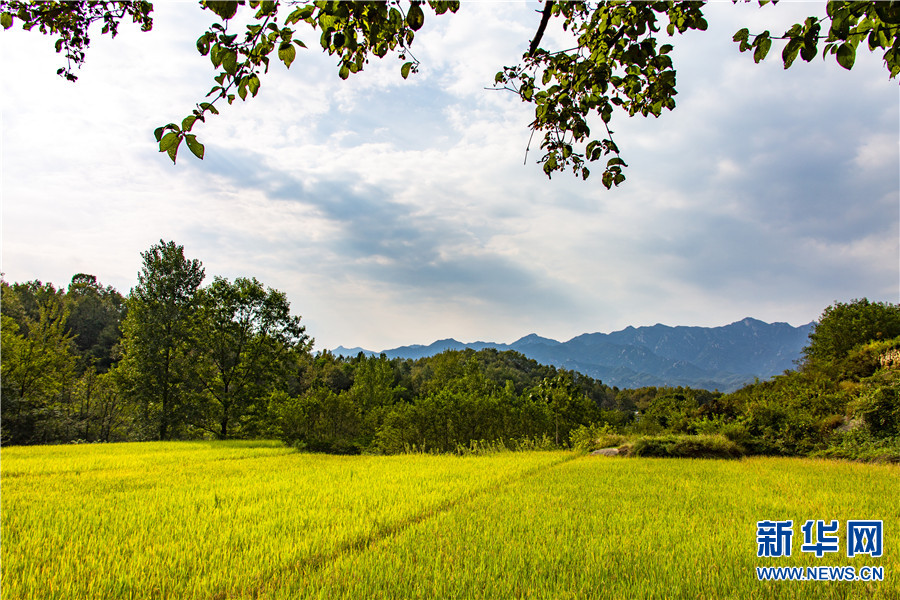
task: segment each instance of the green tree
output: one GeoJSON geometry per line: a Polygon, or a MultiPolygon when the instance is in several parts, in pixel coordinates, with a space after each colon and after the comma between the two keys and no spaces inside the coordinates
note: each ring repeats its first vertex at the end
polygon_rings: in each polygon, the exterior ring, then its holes
{"type": "Polygon", "coordinates": [[[224,439],[235,432],[235,424],[240,424],[255,407],[259,411],[264,409],[263,399],[269,394],[284,361],[295,347],[309,348],[310,341],[298,316],[290,315],[290,305],[284,293],[266,288],[256,279],[239,278],[232,282],[217,276],[213,283],[198,292],[197,345],[197,377],[203,388],[204,403],[194,421],[200,427],[224,439]]]}
{"type": "MultiPolygon", "coordinates": [[[[4,312],[0,317],[0,345],[3,349],[0,364],[0,381],[2,385],[2,401],[0,405],[0,418],[2,422],[2,442],[15,444],[44,443],[55,440],[62,421],[62,406],[75,377],[75,357],[72,351],[72,340],[65,327],[67,315],[63,297],[55,293],[45,293],[37,301],[37,315],[21,312],[21,324],[4,312]]],[[[15,304],[14,291],[3,282],[4,308],[15,304]]]]}
{"type": "Polygon", "coordinates": [[[84,366],[95,364],[99,372],[106,372],[115,360],[114,349],[121,336],[120,326],[125,314],[125,298],[110,286],[103,287],[93,275],[80,273],[73,276],[66,295],[66,300],[69,310],[67,328],[72,334],[75,345],[82,357],[84,366]]]}
{"type": "Polygon", "coordinates": [[[128,397],[142,408],[143,423],[148,435],[161,440],[170,439],[176,431],[184,429],[185,419],[195,381],[194,368],[196,363],[194,333],[196,318],[197,292],[204,277],[204,270],[199,260],[186,260],[182,246],[162,240],[142,254],[143,265],[138,275],[138,285],[132,289],[127,302],[128,313],[123,323],[122,356],[119,375],[128,397]]]}
{"type": "MultiPolygon", "coordinates": [[[[520,62],[497,73],[495,84],[516,94],[535,108],[531,131],[542,135],[540,164],[547,175],[569,169],[586,179],[590,174],[587,163],[604,159],[602,182],[607,189],[624,181],[626,164],[608,126],[617,107],[629,115],[658,116],[675,107],[676,71],[671,57],[672,43],[659,43],[663,28],[668,36],[707,28],[703,2],[649,1],[595,2],[545,0],[536,32],[520,62]],[[564,49],[542,48],[543,35],[551,19],[557,19],[572,38],[564,49]],[[599,117],[603,125],[599,135],[591,129],[590,118],[599,117]]],[[[297,37],[300,26],[317,35],[323,51],[338,58],[338,75],[344,79],[362,70],[370,58],[396,54],[402,62],[399,74],[405,78],[417,71],[419,62],[410,51],[416,34],[424,26],[426,8],[437,15],[457,12],[460,2],[434,0],[337,2],[324,0],[298,3],[249,1],[250,13],[240,15],[246,26],[240,33],[229,33],[228,25],[245,3],[204,0],[199,4],[218,18],[196,41],[197,52],[208,57],[217,73],[207,98],[182,120],[155,129],[159,149],[175,161],[181,143],[202,160],[205,150],[192,128],[217,112],[216,103],[257,96],[273,53],[288,69],[305,43],[297,37]]],[[[900,2],[828,1],[825,16],[809,18],[777,36],[766,30],[755,35],[743,28],[732,37],[742,52],[751,50],[754,62],[764,61],[776,40],[784,41],[782,60],[786,69],[799,57],[810,62],[824,43],[823,56],[832,55],[843,69],[852,69],[859,46],[881,53],[891,79],[900,73],[900,2]]],[[[115,35],[117,24],[126,16],[150,31],[152,5],[145,2],[39,2],[0,1],[0,23],[8,30],[18,19],[23,28],[57,36],[56,51],[65,51],[69,66],[58,73],[74,81],[71,65],[80,66],[89,43],[88,29],[93,22],[103,22],[103,33],[115,35]]]]}
{"type": "Polygon", "coordinates": [[[846,303],[837,302],[825,309],[809,336],[810,344],[803,349],[803,356],[807,367],[821,366],[834,363],[845,358],[853,348],[874,340],[886,340],[900,336],[900,305],[881,302],[870,302],[866,297],[846,303]]]}

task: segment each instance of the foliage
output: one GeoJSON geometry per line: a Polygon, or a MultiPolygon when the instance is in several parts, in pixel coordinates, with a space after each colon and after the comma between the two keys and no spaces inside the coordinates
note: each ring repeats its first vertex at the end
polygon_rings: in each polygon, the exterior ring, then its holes
{"type": "Polygon", "coordinates": [[[307,349],[308,338],[298,316],[291,316],[289,303],[283,293],[266,288],[256,279],[238,278],[233,283],[217,276],[211,285],[197,290],[196,353],[196,376],[202,388],[202,405],[193,423],[225,440],[254,410],[265,410],[258,402],[262,400],[277,377],[283,363],[295,348],[307,349]]]}
{"type": "Polygon", "coordinates": [[[0,367],[0,381],[2,385],[2,443],[46,443],[58,437],[60,432],[54,430],[54,416],[61,411],[68,398],[75,374],[75,357],[72,351],[71,334],[66,332],[65,325],[68,314],[61,296],[50,286],[41,289],[44,293],[39,296],[35,305],[36,313],[20,311],[21,324],[6,313],[5,307],[16,304],[16,292],[3,281],[2,285],[4,311],[0,318],[0,333],[2,348],[2,363],[0,367]]]}
{"type": "Polygon", "coordinates": [[[640,437],[633,443],[629,454],[639,457],[688,458],[738,458],[744,455],[744,449],[734,442],[721,435],[675,435],[640,437]]]}
{"type": "Polygon", "coordinates": [[[66,322],[67,330],[73,335],[73,340],[85,366],[92,364],[101,372],[108,371],[116,359],[116,346],[121,335],[120,326],[125,314],[125,298],[111,286],[102,286],[94,275],[79,273],[72,277],[66,295],[66,301],[69,307],[69,315],[66,322]]]}
{"type": "Polygon", "coordinates": [[[815,452],[811,455],[818,457],[835,459],[858,460],[870,462],[887,462],[900,463],[900,435],[892,438],[876,438],[864,428],[857,427],[839,433],[826,448],[815,452]]]}
{"type": "Polygon", "coordinates": [[[183,246],[161,240],[142,254],[143,265],[138,275],[138,283],[128,298],[128,313],[123,324],[123,354],[119,372],[127,395],[142,406],[142,416],[146,435],[159,440],[168,440],[184,428],[186,417],[190,410],[190,396],[196,362],[194,355],[194,330],[197,314],[197,291],[204,277],[201,261],[185,259],[183,246]]]}
{"type": "Polygon", "coordinates": [[[871,341],[891,339],[900,336],[900,305],[881,302],[870,302],[866,297],[846,303],[837,302],[825,309],[810,336],[810,343],[803,351],[805,361],[809,366],[820,367],[845,359],[853,348],[871,341]]]}
{"type": "Polygon", "coordinates": [[[85,54],[90,44],[90,28],[96,22],[103,22],[101,33],[115,37],[118,32],[118,24],[128,16],[146,32],[152,29],[152,3],[142,1],[94,1],[78,2],[56,1],[37,2],[9,1],[4,0],[0,5],[0,24],[5,29],[12,27],[16,19],[22,22],[23,30],[37,29],[41,34],[56,36],[55,47],[57,53],[64,53],[68,65],[57,70],[57,74],[72,82],[78,80],[73,70],[81,67],[85,60],[85,54]]]}
{"type": "Polygon", "coordinates": [[[621,446],[628,438],[617,433],[615,428],[608,423],[604,423],[601,425],[594,424],[586,425],[582,425],[570,432],[570,444],[573,449],[585,452],[590,452],[597,449],[621,446]]]}
{"type": "MultiPolygon", "coordinates": [[[[570,169],[585,179],[591,174],[587,163],[605,159],[601,180],[606,189],[624,182],[626,166],[609,126],[616,106],[630,116],[657,116],[675,107],[676,79],[671,43],[658,43],[664,27],[667,39],[691,30],[707,30],[702,2],[634,1],[588,3],[545,0],[538,29],[521,61],[498,72],[494,84],[511,91],[535,108],[531,131],[542,134],[540,164],[547,175],[570,169]],[[571,38],[571,47],[559,50],[542,48],[541,43],[550,19],[558,19],[571,38]],[[598,116],[602,124],[599,128],[592,123],[598,116]]],[[[305,43],[298,36],[300,26],[318,35],[321,50],[338,59],[338,74],[343,80],[363,69],[372,55],[382,58],[393,52],[403,62],[399,73],[404,79],[417,71],[420,63],[410,52],[416,34],[424,25],[426,7],[438,15],[457,12],[460,2],[435,0],[336,2],[323,0],[294,3],[255,0],[234,2],[202,0],[200,5],[218,18],[195,42],[199,54],[209,57],[216,74],[206,100],[180,121],[158,127],[154,132],[159,149],[175,161],[182,142],[201,160],[206,152],[192,128],[218,111],[215,103],[257,96],[273,53],[288,69],[305,43]],[[246,23],[241,33],[228,33],[232,19],[246,23]]],[[[781,56],[786,69],[799,57],[808,62],[817,55],[820,40],[824,42],[823,57],[831,54],[842,68],[852,69],[860,44],[881,55],[891,78],[900,73],[900,9],[896,2],[850,2],[839,0],[827,2],[825,17],[810,17],[776,37],[767,30],[754,35],[745,27],[732,36],[741,51],[752,51],[755,63],[764,60],[776,39],[786,40],[781,56]]],[[[103,21],[103,33],[116,34],[118,23],[128,15],[146,31],[152,27],[150,2],[56,2],[38,3],[4,0],[0,4],[0,22],[6,30],[18,19],[26,31],[35,28],[46,34],[58,35],[57,52],[65,49],[69,67],[58,72],[73,81],[71,66],[83,64],[91,23],[103,21]]]]}

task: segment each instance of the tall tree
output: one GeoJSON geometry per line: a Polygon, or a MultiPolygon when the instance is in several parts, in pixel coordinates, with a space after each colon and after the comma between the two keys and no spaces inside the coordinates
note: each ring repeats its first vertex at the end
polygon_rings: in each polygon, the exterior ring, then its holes
{"type": "Polygon", "coordinates": [[[196,318],[197,292],[204,277],[204,270],[199,260],[185,259],[183,246],[161,241],[142,254],[143,265],[138,275],[138,285],[132,289],[127,302],[128,313],[123,324],[121,376],[129,397],[143,408],[143,422],[152,436],[162,440],[169,439],[179,429],[184,428],[184,413],[190,399],[190,391],[193,384],[194,341],[193,336],[196,318]]]}
{"type": "Polygon", "coordinates": [[[298,317],[290,315],[290,305],[284,293],[265,287],[256,279],[238,278],[233,283],[217,276],[213,283],[199,292],[197,328],[197,376],[203,387],[204,404],[195,416],[195,424],[223,439],[234,433],[236,428],[251,412],[264,410],[266,397],[276,379],[282,362],[296,347],[309,347],[310,341],[298,317]]]}

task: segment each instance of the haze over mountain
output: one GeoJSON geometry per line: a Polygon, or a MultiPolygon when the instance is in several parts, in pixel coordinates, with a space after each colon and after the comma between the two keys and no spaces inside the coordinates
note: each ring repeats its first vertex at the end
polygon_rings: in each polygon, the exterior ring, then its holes
{"type": "MultiPolygon", "coordinates": [[[[510,344],[487,342],[463,343],[451,338],[436,341],[428,345],[411,345],[382,351],[385,356],[415,359],[434,355],[447,350],[481,349],[514,350],[542,363],[577,371],[601,380],[608,385],[623,388],[650,386],[684,386],[732,391],[756,379],[766,379],[794,367],[803,347],[807,345],[813,322],[796,328],[786,323],[767,323],[749,317],[740,321],[718,327],[655,326],[631,327],[616,332],[584,334],[563,342],[530,334],[510,344]]],[[[341,346],[332,350],[335,355],[354,356],[360,352],[369,355],[381,354],[360,348],[345,348],[341,346]]]]}

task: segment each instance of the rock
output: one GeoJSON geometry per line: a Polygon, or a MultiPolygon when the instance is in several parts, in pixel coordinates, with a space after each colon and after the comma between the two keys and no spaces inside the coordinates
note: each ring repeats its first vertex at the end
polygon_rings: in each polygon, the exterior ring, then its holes
{"type": "Polygon", "coordinates": [[[607,448],[595,450],[596,451],[591,452],[591,455],[600,456],[616,456],[620,454],[619,449],[614,447],[610,447],[612,448],[607,448]]]}

